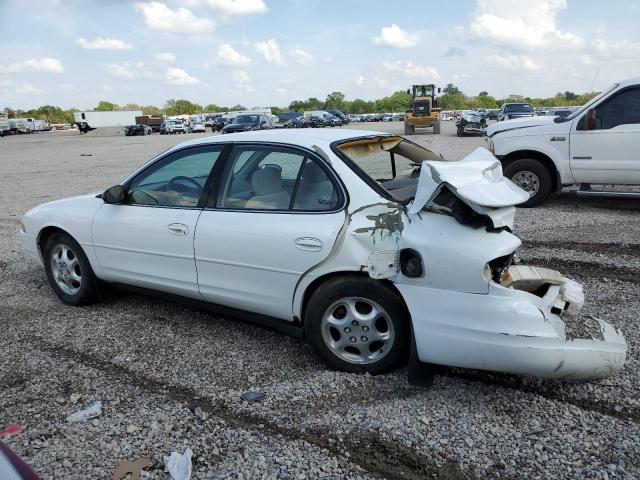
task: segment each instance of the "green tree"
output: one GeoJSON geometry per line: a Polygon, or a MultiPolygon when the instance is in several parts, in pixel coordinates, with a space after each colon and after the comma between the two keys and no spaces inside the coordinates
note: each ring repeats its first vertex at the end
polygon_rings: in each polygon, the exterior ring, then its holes
{"type": "Polygon", "coordinates": [[[463,92],[457,87],[450,83],[445,86],[443,90],[443,94],[455,96],[456,95],[463,95],[463,92]]]}
{"type": "Polygon", "coordinates": [[[341,92],[335,91],[329,94],[328,94],[323,108],[331,109],[335,109],[342,110],[344,107],[345,95],[341,92]]]}
{"type": "Polygon", "coordinates": [[[117,109],[117,104],[106,101],[100,101],[97,107],[94,108],[95,111],[113,111],[117,109]]]}
{"type": "Polygon", "coordinates": [[[179,99],[177,100],[171,99],[166,101],[164,109],[167,115],[182,115],[198,113],[202,112],[202,106],[198,104],[189,101],[185,99],[179,99]]]}
{"type": "Polygon", "coordinates": [[[162,115],[163,111],[159,108],[155,106],[146,106],[142,107],[143,114],[146,115],[153,116],[157,116],[162,115]]]}

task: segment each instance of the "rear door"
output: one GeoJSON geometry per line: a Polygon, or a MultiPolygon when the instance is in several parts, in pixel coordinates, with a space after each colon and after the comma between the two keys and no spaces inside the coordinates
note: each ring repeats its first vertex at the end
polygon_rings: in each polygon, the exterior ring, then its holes
{"type": "Polygon", "coordinates": [[[586,112],[581,118],[574,120],[570,141],[570,163],[572,173],[577,183],[595,183],[640,184],[640,87],[635,86],[621,90],[594,107],[595,113],[595,128],[587,130],[586,112]]]}
{"type": "Polygon", "coordinates": [[[199,286],[202,297],[211,302],[288,320],[292,320],[292,301],[296,285],[303,274],[328,256],[345,221],[345,191],[328,166],[308,151],[273,145],[237,145],[230,155],[223,179],[208,208],[203,211],[198,222],[195,240],[195,252],[199,286]]]}

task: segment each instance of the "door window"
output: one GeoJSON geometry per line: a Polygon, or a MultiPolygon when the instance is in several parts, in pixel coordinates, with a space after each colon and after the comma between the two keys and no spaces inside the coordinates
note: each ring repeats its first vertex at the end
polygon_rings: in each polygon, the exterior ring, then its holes
{"type": "Polygon", "coordinates": [[[625,124],[640,124],[640,88],[632,88],[619,93],[596,108],[596,129],[608,129],[625,124]]]}
{"type": "Polygon", "coordinates": [[[171,154],[148,167],[133,179],[128,189],[127,199],[129,204],[159,206],[182,207],[196,207],[199,201],[208,178],[224,146],[207,146],[190,148],[171,154]]]}
{"type": "Polygon", "coordinates": [[[223,182],[217,205],[221,208],[282,211],[295,210],[318,211],[334,210],[338,203],[338,195],[333,182],[322,167],[304,153],[286,148],[255,146],[242,146],[235,148],[230,157],[230,167],[226,169],[231,172],[223,182]]]}

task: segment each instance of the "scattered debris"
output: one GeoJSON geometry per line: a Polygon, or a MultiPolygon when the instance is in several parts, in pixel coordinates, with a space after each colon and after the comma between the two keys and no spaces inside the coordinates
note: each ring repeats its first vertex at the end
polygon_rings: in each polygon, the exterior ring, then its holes
{"type": "Polygon", "coordinates": [[[89,154],[81,153],[80,156],[89,157],[93,155],[90,153],[89,154]]]}
{"type": "Polygon", "coordinates": [[[266,399],[266,394],[262,392],[257,392],[247,391],[249,392],[245,392],[241,395],[241,399],[251,404],[257,403],[262,401],[266,399]]]}
{"type": "Polygon", "coordinates": [[[117,467],[112,477],[112,480],[123,480],[127,474],[131,474],[131,480],[140,480],[142,474],[146,473],[148,472],[142,472],[145,468],[149,468],[153,464],[150,458],[143,458],[133,461],[123,460],[119,462],[117,467]]]}
{"type": "Polygon", "coordinates": [[[139,430],[139,428],[135,425],[131,424],[127,426],[126,432],[129,434],[135,433],[135,432],[139,430]]]}
{"type": "Polygon", "coordinates": [[[172,452],[169,456],[164,456],[165,472],[169,473],[173,480],[190,480],[192,471],[192,467],[191,463],[192,451],[188,447],[182,455],[176,452],[172,452]]]}
{"type": "Polygon", "coordinates": [[[101,407],[101,402],[97,401],[86,409],[80,410],[72,414],[67,417],[67,421],[71,423],[76,423],[83,422],[96,417],[100,416],[102,412],[101,407]]]}
{"type": "Polygon", "coordinates": [[[82,395],[83,394],[77,393],[72,393],[70,396],[70,400],[72,404],[76,404],[81,399],[82,395]]]}
{"type": "Polygon", "coordinates": [[[3,429],[0,433],[0,440],[4,441],[9,439],[18,435],[24,431],[23,427],[19,425],[14,423],[9,425],[3,429]]]}

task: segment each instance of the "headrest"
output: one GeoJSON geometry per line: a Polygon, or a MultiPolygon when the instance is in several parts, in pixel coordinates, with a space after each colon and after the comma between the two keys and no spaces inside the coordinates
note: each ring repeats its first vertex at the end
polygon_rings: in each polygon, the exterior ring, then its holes
{"type": "Polygon", "coordinates": [[[256,195],[265,195],[282,191],[283,190],[282,185],[281,173],[278,168],[271,166],[264,166],[266,167],[256,170],[252,175],[251,180],[253,189],[256,195]]]}
{"type": "Polygon", "coordinates": [[[318,166],[315,162],[310,162],[305,165],[303,172],[302,178],[305,183],[318,183],[326,180],[326,175],[322,168],[318,166]]]}

